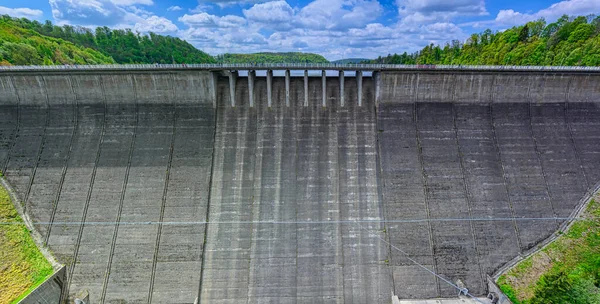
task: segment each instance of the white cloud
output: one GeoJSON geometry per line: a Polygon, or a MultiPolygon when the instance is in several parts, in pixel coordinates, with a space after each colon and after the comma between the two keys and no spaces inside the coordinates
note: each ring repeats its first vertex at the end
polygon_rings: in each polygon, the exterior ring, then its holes
{"type": "Polygon", "coordinates": [[[183,9],[179,6],[171,6],[167,8],[167,11],[179,11],[183,9]]]}
{"type": "Polygon", "coordinates": [[[123,6],[128,6],[137,4],[146,5],[152,5],[154,4],[152,0],[109,0],[116,5],[123,6]]]}
{"type": "Polygon", "coordinates": [[[271,1],[273,0],[198,0],[200,6],[204,3],[211,4],[215,4],[222,8],[224,7],[240,4],[259,3],[271,1]]]}
{"type": "Polygon", "coordinates": [[[23,8],[10,8],[2,6],[0,6],[0,15],[9,15],[15,17],[22,17],[34,19],[41,17],[44,13],[42,11],[37,9],[23,8]]]}
{"type": "Polygon", "coordinates": [[[549,21],[557,20],[561,16],[566,14],[570,16],[581,15],[586,15],[600,12],[600,1],[596,0],[566,0],[554,4],[533,14],[517,12],[513,10],[501,10],[495,19],[492,23],[496,25],[511,26],[518,25],[541,18],[544,18],[549,21]]]}
{"type": "Polygon", "coordinates": [[[139,22],[134,25],[134,30],[140,32],[145,32],[166,33],[173,33],[177,31],[178,27],[169,20],[163,17],[152,16],[140,22],[139,22]]]}
{"type": "Polygon", "coordinates": [[[294,15],[294,11],[290,5],[285,1],[275,1],[269,2],[262,4],[257,4],[249,9],[244,9],[243,12],[244,16],[250,21],[265,23],[275,23],[290,22],[294,15]]]}
{"type": "Polygon", "coordinates": [[[315,0],[300,10],[297,22],[306,28],[317,29],[339,29],[360,28],[371,22],[379,17],[383,11],[381,4],[376,0],[315,0]]]}
{"type": "Polygon", "coordinates": [[[190,15],[186,14],[178,19],[180,21],[191,27],[212,28],[232,28],[241,26],[245,24],[246,20],[241,17],[233,15],[228,15],[221,17],[213,15],[206,13],[201,13],[190,15]]]}
{"type": "Polygon", "coordinates": [[[126,10],[118,6],[114,2],[107,0],[49,0],[53,16],[59,23],[63,23],[67,22],[72,24],[85,25],[100,25],[113,26],[123,22],[127,18],[128,14],[126,10]]]}
{"type": "Polygon", "coordinates": [[[444,0],[396,0],[396,2],[400,16],[402,17],[405,23],[416,23],[418,24],[430,22],[449,21],[460,16],[481,16],[488,15],[484,0],[456,0],[452,1],[444,0]]]}

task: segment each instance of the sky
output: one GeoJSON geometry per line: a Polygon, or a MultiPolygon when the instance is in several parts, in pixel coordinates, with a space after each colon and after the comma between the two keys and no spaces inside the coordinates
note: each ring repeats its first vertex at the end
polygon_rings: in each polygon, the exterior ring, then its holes
{"type": "Polygon", "coordinates": [[[416,51],[431,43],[444,44],[454,39],[464,40],[472,33],[479,33],[488,28],[499,31],[544,17],[548,22],[553,22],[563,14],[572,15],[600,14],[600,0],[354,0],[83,0],[0,0],[0,13],[42,21],[49,20],[58,25],[68,24],[88,27],[107,26],[113,28],[130,28],[141,33],[153,32],[182,38],[209,54],[295,51],[319,53],[330,60],[346,58],[374,58],[380,55],[416,51]]]}

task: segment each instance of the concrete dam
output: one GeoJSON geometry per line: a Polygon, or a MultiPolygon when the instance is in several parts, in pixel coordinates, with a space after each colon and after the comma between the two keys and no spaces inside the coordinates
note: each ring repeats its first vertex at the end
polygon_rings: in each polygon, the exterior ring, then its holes
{"type": "Polygon", "coordinates": [[[14,188],[47,246],[68,269],[69,294],[89,290],[91,303],[319,303],[391,303],[393,294],[403,300],[454,297],[459,293],[450,283],[462,282],[474,296],[487,296],[486,277],[553,234],[577,207],[581,199],[600,182],[600,69],[457,67],[297,65],[264,67],[192,65],[184,66],[13,67],[0,69],[0,169],[14,188]],[[321,70],[333,70],[336,76],[321,74],[321,70]],[[310,75],[303,70],[318,70],[318,76],[310,75]]]}

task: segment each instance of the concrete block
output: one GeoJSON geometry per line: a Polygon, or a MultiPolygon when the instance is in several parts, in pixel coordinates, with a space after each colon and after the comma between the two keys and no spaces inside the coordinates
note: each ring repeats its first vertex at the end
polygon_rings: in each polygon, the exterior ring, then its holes
{"type": "Polygon", "coordinates": [[[13,75],[13,83],[22,105],[40,106],[44,107],[48,105],[48,100],[46,92],[46,87],[44,82],[44,78],[40,75],[13,75]]]}
{"type": "Polygon", "coordinates": [[[213,102],[211,72],[205,71],[186,71],[184,72],[179,72],[171,74],[172,82],[172,94],[174,98],[172,101],[173,104],[194,104],[198,103],[205,104],[209,104],[213,102]]]}
{"type": "MultiPolygon", "coordinates": [[[[137,89],[134,85],[133,76],[129,74],[104,74],[106,75],[101,75],[102,83],[104,94],[108,105],[115,104],[131,104],[139,102],[136,93],[137,89]]],[[[148,90],[151,88],[140,89],[141,90],[148,90]]]]}
{"type": "MultiPolygon", "coordinates": [[[[102,79],[101,75],[97,74],[74,74],[71,76],[71,80],[74,92],[78,102],[78,104],[82,105],[91,104],[105,104],[105,97],[104,95],[105,91],[104,87],[102,83],[102,79]]],[[[122,96],[121,100],[126,97],[122,96]]]]}
{"type": "Polygon", "coordinates": [[[529,93],[529,89],[532,78],[530,75],[522,74],[497,74],[495,78],[492,90],[492,102],[497,103],[526,103],[530,102],[529,93]]]}
{"type": "Polygon", "coordinates": [[[540,74],[531,76],[531,83],[529,91],[529,95],[531,103],[563,103],[567,101],[568,91],[569,84],[572,76],[561,74],[540,74]]]}
{"type": "MultiPolygon", "coordinates": [[[[135,86],[135,92],[138,104],[171,104],[175,98],[174,94],[175,88],[173,82],[173,75],[169,73],[151,73],[147,74],[132,74],[131,77],[133,78],[135,86]]],[[[189,93],[191,79],[184,79],[187,77],[183,75],[178,75],[179,84],[183,84],[185,86],[177,89],[183,91],[187,89],[189,93]]],[[[108,88],[104,88],[107,90],[107,102],[110,102],[110,98],[108,98],[108,88]]],[[[187,97],[189,100],[189,94],[187,97]]]]}
{"type": "Polygon", "coordinates": [[[492,100],[492,91],[491,91],[494,79],[494,74],[472,73],[456,73],[454,81],[454,102],[459,103],[489,104],[492,100]]]}
{"type": "Polygon", "coordinates": [[[421,103],[436,102],[453,102],[454,98],[455,82],[455,75],[452,73],[417,73],[416,91],[416,100],[421,103]]]}
{"type": "Polygon", "coordinates": [[[76,103],[76,97],[72,86],[71,75],[44,75],[45,90],[46,90],[50,106],[60,106],[64,105],[68,106],[76,103]]]}
{"type": "Polygon", "coordinates": [[[571,82],[568,93],[568,101],[572,103],[590,102],[595,103],[600,102],[600,75],[596,74],[580,74],[571,76],[571,82]]]}
{"type": "Polygon", "coordinates": [[[8,75],[3,75],[5,76],[0,76],[0,105],[17,105],[19,102],[19,98],[15,88],[13,84],[12,76],[8,75]]]}

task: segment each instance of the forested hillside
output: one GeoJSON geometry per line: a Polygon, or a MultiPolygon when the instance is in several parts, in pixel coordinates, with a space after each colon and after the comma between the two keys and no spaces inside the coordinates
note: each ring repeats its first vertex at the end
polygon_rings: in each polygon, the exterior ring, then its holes
{"type": "Polygon", "coordinates": [[[511,65],[596,66],[600,65],[600,17],[590,16],[570,17],[564,16],[555,22],[548,24],[542,19],[500,32],[494,32],[487,30],[479,34],[473,34],[464,44],[456,40],[443,46],[431,44],[415,54],[394,54],[368,61],[372,63],[411,64],[445,64],[468,65],[511,65]]]}
{"type": "Polygon", "coordinates": [[[309,53],[292,52],[284,53],[276,53],[262,52],[264,53],[242,54],[232,54],[228,53],[216,56],[217,62],[222,63],[328,63],[329,61],[322,56],[317,54],[309,53]]]}
{"type": "Polygon", "coordinates": [[[13,19],[7,16],[0,16],[0,65],[31,65],[72,64],[98,64],[115,63],[111,57],[92,49],[79,46],[64,40],[44,36],[30,29],[25,29],[14,24],[13,19]]]}
{"type": "MultiPolygon", "coordinates": [[[[197,49],[187,42],[178,38],[150,33],[146,35],[135,33],[128,29],[124,30],[112,30],[106,27],[98,27],[93,31],[87,28],[67,25],[57,26],[48,21],[43,24],[23,18],[12,18],[8,16],[1,16],[0,31],[24,31],[48,39],[68,41],[83,48],[89,48],[104,54],[109,60],[97,63],[109,62],[124,63],[214,63],[215,61],[213,57],[197,49]]],[[[87,61],[68,62],[52,61],[56,64],[64,63],[95,64],[87,61]]],[[[29,64],[21,62],[13,64],[29,64]]],[[[37,64],[32,60],[31,64],[37,64]]]]}

